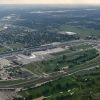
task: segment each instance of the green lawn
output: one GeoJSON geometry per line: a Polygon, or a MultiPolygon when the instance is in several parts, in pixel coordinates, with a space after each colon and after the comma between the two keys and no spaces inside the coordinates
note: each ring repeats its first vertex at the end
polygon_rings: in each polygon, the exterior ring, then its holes
{"type": "MultiPolygon", "coordinates": [[[[77,75],[64,77],[52,82],[50,82],[39,87],[33,89],[31,88],[27,90],[19,92],[20,95],[27,98],[25,99],[27,100],[32,100],[32,98],[35,98],[43,96],[48,98],[45,98],[45,100],[66,100],[66,99],[70,100],[75,100],[76,97],[76,100],[99,100],[100,96],[100,90],[99,92],[100,87],[100,68],[94,70],[95,72],[94,74],[90,73],[92,74],[86,74],[81,76],[81,74],[77,75]],[[97,74],[96,74],[98,70],[99,73],[97,74]],[[67,98],[65,99],[63,98],[67,98]],[[93,99],[90,99],[91,98],[93,99]]],[[[22,98],[21,100],[23,100],[22,98]]]]}
{"type": "Polygon", "coordinates": [[[17,43],[13,44],[9,44],[8,46],[13,49],[22,48],[24,47],[24,45],[20,43],[17,43]]]}
{"type": "MultiPolygon", "coordinates": [[[[35,79],[36,78],[32,77],[28,79],[24,79],[14,80],[3,80],[5,81],[0,80],[0,87],[2,87],[5,86],[3,87],[10,85],[10,86],[19,84],[23,84],[23,88],[24,87],[24,83],[26,83],[35,79]]],[[[28,83],[27,85],[29,85],[28,83]]]]}
{"type": "Polygon", "coordinates": [[[77,33],[81,38],[83,38],[90,35],[99,35],[100,34],[100,30],[96,30],[91,28],[80,28],[75,26],[67,25],[61,25],[59,29],[59,31],[68,31],[77,33]]]}
{"type": "Polygon", "coordinates": [[[5,47],[0,45],[0,52],[4,52],[9,50],[11,50],[5,47]]]}
{"type": "Polygon", "coordinates": [[[73,46],[70,46],[70,49],[75,50],[83,49],[83,50],[94,47],[90,44],[82,44],[84,43],[73,46]]]}
{"type": "Polygon", "coordinates": [[[81,65],[90,60],[96,57],[97,55],[96,53],[98,52],[94,49],[88,49],[86,50],[78,51],[80,50],[76,51],[75,51],[71,53],[66,53],[66,52],[61,55],[62,54],[58,55],[57,55],[53,58],[55,59],[51,59],[46,61],[35,62],[24,66],[25,68],[33,72],[33,73],[40,74],[44,72],[48,72],[46,73],[50,72],[57,71],[63,68],[63,67],[67,67],[68,66],[70,68],[77,67],[75,66],[81,65]]]}

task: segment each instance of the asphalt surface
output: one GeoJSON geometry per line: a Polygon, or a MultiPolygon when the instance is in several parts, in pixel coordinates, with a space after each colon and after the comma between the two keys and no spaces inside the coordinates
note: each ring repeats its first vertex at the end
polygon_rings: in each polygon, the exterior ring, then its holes
{"type": "MultiPolygon", "coordinates": [[[[66,72],[61,72],[53,73],[53,76],[51,73],[50,76],[44,77],[40,77],[34,80],[31,80],[24,82],[16,84],[6,85],[0,86],[0,88],[6,89],[11,88],[22,88],[31,86],[36,87],[38,85],[40,85],[46,83],[50,81],[53,81],[62,77],[65,76],[73,75],[74,74],[84,70],[87,70],[88,68],[86,65],[84,68],[80,68],[72,69],[66,72]]],[[[21,53],[21,52],[25,49],[27,50],[37,51],[38,50],[43,50],[53,48],[64,45],[68,45],[72,44],[73,45],[79,43],[88,43],[99,44],[100,42],[100,41],[98,41],[92,40],[94,41],[88,40],[75,40],[77,41],[73,41],[61,43],[57,45],[53,46],[52,45],[39,47],[35,48],[24,48],[24,49],[20,50],[15,51],[7,52],[0,54],[0,57],[3,57],[12,55],[21,53]]],[[[93,67],[92,65],[91,67],[93,67]]]]}
{"type": "Polygon", "coordinates": [[[50,45],[51,44],[43,46],[31,47],[27,48],[23,48],[16,50],[12,51],[8,51],[0,53],[0,57],[4,57],[18,54],[22,53],[24,51],[33,51],[31,52],[36,51],[40,51],[48,49],[52,49],[60,46],[72,45],[80,43],[89,43],[93,44],[91,43],[96,44],[100,43],[100,41],[92,40],[75,40],[73,41],[65,42],[53,45],[52,44],[50,45]]]}

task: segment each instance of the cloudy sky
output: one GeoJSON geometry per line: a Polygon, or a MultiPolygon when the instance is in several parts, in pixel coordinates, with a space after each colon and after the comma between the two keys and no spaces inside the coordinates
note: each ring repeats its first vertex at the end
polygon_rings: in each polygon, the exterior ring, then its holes
{"type": "Polygon", "coordinates": [[[33,4],[31,3],[36,4],[100,4],[100,0],[0,0],[0,4],[33,4]]]}

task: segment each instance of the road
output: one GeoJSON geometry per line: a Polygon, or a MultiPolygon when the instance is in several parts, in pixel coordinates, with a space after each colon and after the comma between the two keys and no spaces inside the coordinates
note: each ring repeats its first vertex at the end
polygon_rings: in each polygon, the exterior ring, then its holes
{"type": "Polygon", "coordinates": [[[89,67],[79,68],[72,70],[70,70],[66,72],[64,71],[52,73],[48,76],[46,77],[42,77],[32,80],[29,81],[16,84],[3,86],[0,86],[1,89],[11,89],[9,88],[13,89],[11,88],[17,88],[30,87],[30,86],[34,87],[39,86],[48,82],[56,80],[62,77],[69,76],[82,71],[86,71],[87,70],[96,68],[96,66],[93,67],[93,66],[89,67]]]}
{"type": "Polygon", "coordinates": [[[77,40],[66,42],[61,43],[53,45],[51,44],[52,45],[48,44],[50,45],[39,46],[35,47],[24,48],[18,49],[20,50],[8,51],[0,53],[0,57],[2,57],[14,55],[19,54],[26,50],[27,51],[40,51],[48,49],[56,48],[60,46],[64,46],[72,44],[70,45],[72,45],[80,43],[89,43],[93,44],[91,43],[95,44],[99,44],[100,42],[100,41],[92,40],[84,40],[80,39],[82,40],[77,40]]]}
{"type": "MultiPolygon", "coordinates": [[[[31,86],[35,86],[34,87],[38,84],[42,84],[48,82],[52,80],[52,81],[64,76],[67,76],[72,75],[78,72],[85,70],[89,69],[88,68],[86,65],[84,68],[82,67],[83,68],[79,67],[81,68],[72,69],[66,72],[61,72],[53,73],[49,75],[46,77],[40,77],[34,80],[31,80],[24,82],[16,84],[6,85],[0,86],[0,88],[6,88],[4,89],[9,88],[19,88],[31,86]]],[[[50,48],[48,49],[52,48],[52,45],[48,46],[44,46],[35,48],[25,48],[20,50],[7,52],[0,54],[0,57],[2,57],[16,54],[21,53],[24,49],[29,50],[30,50],[34,51],[47,49],[50,48]]],[[[100,41],[96,41],[92,40],[94,41],[86,40],[88,41],[84,40],[75,40],[77,41],[73,41],[61,43],[57,45],[53,46],[54,48],[59,46],[66,45],[74,44],[81,43],[92,43],[95,44],[93,43],[98,44],[100,43],[100,41]]],[[[93,67],[92,65],[91,67],[93,67]]]]}

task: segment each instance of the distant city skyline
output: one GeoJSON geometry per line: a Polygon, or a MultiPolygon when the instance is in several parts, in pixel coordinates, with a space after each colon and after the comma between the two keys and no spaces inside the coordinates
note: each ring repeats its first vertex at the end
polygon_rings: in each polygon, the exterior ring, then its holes
{"type": "Polygon", "coordinates": [[[100,0],[0,0],[0,4],[97,4],[95,5],[100,4],[100,0]]]}

